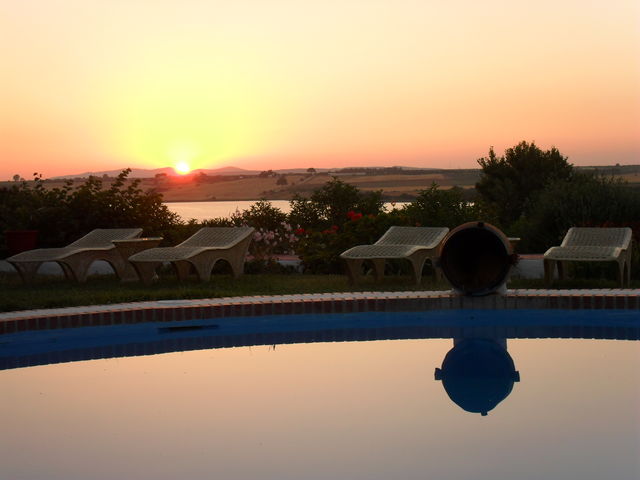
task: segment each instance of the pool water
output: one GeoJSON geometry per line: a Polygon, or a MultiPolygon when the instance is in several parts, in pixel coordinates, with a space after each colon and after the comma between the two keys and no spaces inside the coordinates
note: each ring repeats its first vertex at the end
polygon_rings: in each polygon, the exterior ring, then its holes
{"type": "MultiPolygon", "coordinates": [[[[337,322],[369,328],[368,341],[332,342],[317,336],[316,343],[291,343],[196,350],[45,365],[1,371],[3,426],[0,441],[0,479],[211,479],[419,479],[632,479],[640,477],[640,344],[634,340],[546,338],[498,338],[472,327],[455,330],[459,338],[396,338],[416,331],[406,326],[429,321],[424,314],[412,313],[403,318],[401,314],[335,316],[337,322]],[[459,387],[450,397],[442,379],[436,381],[436,368],[459,387]],[[398,334],[383,326],[387,322],[406,325],[398,334]],[[463,409],[484,402],[485,415],[463,409]],[[442,363],[456,343],[451,363],[442,363]],[[371,322],[384,339],[375,340],[371,322]]],[[[21,340],[30,354],[48,344],[52,350],[66,349],[63,331],[47,336],[17,334],[5,337],[3,348],[21,340]]],[[[507,317],[512,322],[535,322],[518,313],[485,312],[477,321],[482,324],[493,318],[508,331],[507,317]]],[[[184,340],[225,335],[225,323],[213,328],[207,331],[176,331],[184,340]]],[[[638,320],[637,314],[612,312],[612,330],[638,320]]],[[[264,330],[273,330],[280,319],[253,319],[264,330]]],[[[310,333],[321,319],[300,318],[310,333]]],[[[593,314],[572,321],[603,322],[601,312],[598,320],[593,314]]],[[[327,332],[333,320],[324,318],[323,331],[327,332]]],[[[437,327],[441,333],[447,320],[443,317],[437,327]]],[[[144,343],[141,334],[131,337],[139,344],[144,343]]],[[[558,314],[557,322],[567,321],[566,315],[558,314]]],[[[459,319],[448,318],[459,327],[459,319]]]]}

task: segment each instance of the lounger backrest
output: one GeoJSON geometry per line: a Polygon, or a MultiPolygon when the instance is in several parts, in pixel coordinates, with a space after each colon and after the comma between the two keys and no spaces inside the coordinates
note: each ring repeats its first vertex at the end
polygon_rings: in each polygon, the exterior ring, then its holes
{"type": "Polygon", "coordinates": [[[623,228],[601,228],[579,227],[574,227],[569,229],[562,243],[562,246],[603,246],[627,248],[631,240],[632,233],[631,229],[627,227],[623,228]]]}
{"type": "Polygon", "coordinates": [[[229,248],[235,245],[253,233],[253,227],[206,227],[201,229],[178,246],[183,247],[206,247],[229,248]]]}
{"type": "Polygon", "coordinates": [[[386,233],[374,244],[379,245],[411,245],[432,247],[438,244],[445,237],[449,230],[447,227],[407,227],[393,226],[388,229],[386,233]]]}
{"type": "Polygon", "coordinates": [[[79,239],[67,246],[67,248],[95,248],[114,247],[112,240],[125,240],[139,237],[142,232],[142,228],[130,228],[126,229],[95,229],[79,239]]]}

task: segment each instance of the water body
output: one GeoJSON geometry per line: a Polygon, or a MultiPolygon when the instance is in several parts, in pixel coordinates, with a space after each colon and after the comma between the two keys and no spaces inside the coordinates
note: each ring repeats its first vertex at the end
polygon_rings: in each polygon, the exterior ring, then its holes
{"type": "MultiPolygon", "coordinates": [[[[185,220],[194,219],[198,221],[214,218],[226,218],[233,214],[236,210],[242,211],[251,207],[256,201],[220,201],[198,202],[165,202],[168,208],[179,215],[185,220]]],[[[288,200],[273,200],[269,202],[275,207],[286,213],[290,212],[290,205],[288,200]]],[[[405,202],[398,202],[394,203],[385,203],[386,209],[398,208],[405,204],[405,202]]]]}
{"type": "MultiPolygon", "coordinates": [[[[582,321],[576,312],[543,313],[550,331],[539,333],[540,313],[492,311],[391,314],[346,314],[330,318],[302,317],[215,320],[217,329],[170,331],[173,324],[95,327],[104,332],[80,344],[95,344],[97,354],[129,351],[125,348],[105,348],[108,343],[120,344],[125,329],[133,356],[35,366],[1,371],[3,424],[0,440],[0,470],[6,479],[54,480],[134,478],[139,480],[210,479],[416,479],[540,480],[544,479],[627,480],[640,477],[640,377],[638,373],[640,345],[637,340],[570,338],[513,338],[509,335],[562,335],[588,325],[608,339],[636,324],[637,312],[586,312],[582,321]],[[476,322],[509,337],[484,337],[476,322]],[[180,350],[180,345],[196,349],[163,353],[167,347],[180,350]],[[459,338],[445,338],[452,327],[459,338]],[[531,326],[520,332],[521,323],[531,326]]],[[[82,331],[7,334],[4,347],[9,348],[23,337],[51,336],[26,342],[27,349],[64,350],[65,336],[85,335],[89,328],[82,331]]]]}

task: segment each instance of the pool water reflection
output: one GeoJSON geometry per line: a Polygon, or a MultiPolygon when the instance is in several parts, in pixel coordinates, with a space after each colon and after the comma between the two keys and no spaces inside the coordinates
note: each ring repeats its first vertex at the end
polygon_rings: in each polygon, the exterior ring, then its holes
{"type": "Polygon", "coordinates": [[[454,346],[446,355],[441,368],[435,368],[435,380],[441,380],[445,389],[451,400],[467,411],[477,413],[485,416],[511,393],[514,383],[520,380],[519,372],[515,370],[515,365],[507,350],[506,339],[464,338],[454,340],[454,346]]]}
{"type": "MultiPolygon", "coordinates": [[[[459,337],[414,339],[405,325],[406,339],[282,344],[198,350],[1,370],[3,425],[0,447],[1,478],[56,479],[178,479],[301,479],[347,478],[352,479],[427,478],[450,479],[634,479],[640,475],[640,373],[640,344],[634,340],[546,338],[528,339],[492,336],[481,330],[457,330],[459,337]]],[[[377,327],[382,337],[393,337],[388,329],[377,327]]],[[[195,338],[196,332],[180,332],[184,339],[195,338]]]]}

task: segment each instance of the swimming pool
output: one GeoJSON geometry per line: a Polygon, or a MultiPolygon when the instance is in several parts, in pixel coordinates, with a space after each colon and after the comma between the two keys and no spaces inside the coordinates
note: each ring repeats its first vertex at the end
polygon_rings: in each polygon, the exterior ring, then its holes
{"type": "Polygon", "coordinates": [[[630,479],[639,477],[640,425],[639,322],[636,310],[548,311],[473,310],[417,312],[379,312],[239,317],[13,333],[1,336],[4,425],[0,453],[3,477],[36,479],[189,478],[260,479],[381,478],[499,479],[524,478],[630,479]]]}

